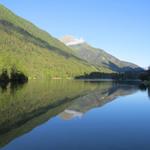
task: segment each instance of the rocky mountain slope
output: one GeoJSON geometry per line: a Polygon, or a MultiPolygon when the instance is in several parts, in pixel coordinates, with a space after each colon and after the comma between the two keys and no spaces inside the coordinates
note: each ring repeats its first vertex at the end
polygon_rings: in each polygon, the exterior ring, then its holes
{"type": "Polygon", "coordinates": [[[72,48],[75,55],[81,59],[85,60],[86,61],[90,64],[95,66],[96,68],[103,67],[104,67],[116,72],[136,71],[141,71],[142,69],[142,68],[132,63],[128,62],[122,61],[115,57],[105,51],[101,49],[98,49],[93,47],[87,43],[81,38],[79,39],[75,38],[72,36],[65,36],[60,39],[60,40],[68,46],[72,48]]]}

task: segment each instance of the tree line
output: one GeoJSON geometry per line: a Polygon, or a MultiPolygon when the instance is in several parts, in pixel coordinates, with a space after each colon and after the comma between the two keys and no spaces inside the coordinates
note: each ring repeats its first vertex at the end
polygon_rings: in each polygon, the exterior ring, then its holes
{"type": "Polygon", "coordinates": [[[142,81],[144,85],[149,86],[150,86],[150,67],[147,68],[149,69],[144,72],[140,74],[140,78],[142,81]]]}
{"type": "Polygon", "coordinates": [[[112,73],[96,72],[91,72],[90,74],[86,74],[86,72],[84,75],[76,76],[75,79],[105,79],[120,80],[139,80],[140,73],[138,72],[132,72],[116,73],[112,73]]]}

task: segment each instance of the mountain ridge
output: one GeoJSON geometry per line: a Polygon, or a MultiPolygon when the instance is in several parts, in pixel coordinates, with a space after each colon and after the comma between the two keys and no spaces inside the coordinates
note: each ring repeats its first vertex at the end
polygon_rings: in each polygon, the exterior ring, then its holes
{"type": "Polygon", "coordinates": [[[61,38],[60,37],[60,41],[72,48],[73,48],[74,54],[78,57],[82,59],[87,61],[89,63],[95,66],[96,67],[102,66],[112,70],[116,72],[120,72],[135,71],[142,71],[143,69],[137,65],[130,62],[123,61],[115,57],[111,54],[107,53],[105,50],[98,48],[94,48],[94,47],[90,45],[85,41],[81,43],[73,44],[72,45],[67,43],[69,41],[70,44],[71,42],[71,40],[76,40],[76,38],[73,39],[73,36],[72,36],[68,35],[70,36],[65,36],[61,38]],[[64,39],[69,39],[68,41],[64,39]]]}

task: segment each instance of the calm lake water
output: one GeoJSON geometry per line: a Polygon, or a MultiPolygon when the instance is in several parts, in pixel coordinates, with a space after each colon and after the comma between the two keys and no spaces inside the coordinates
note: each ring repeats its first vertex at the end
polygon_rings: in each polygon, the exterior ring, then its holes
{"type": "Polygon", "coordinates": [[[150,150],[150,97],[149,99],[150,90],[140,90],[139,86],[135,84],[104,82],[93,83],[80,81],[60,80],[54,80],[50,81],[31,81],[23,86],[11,86],[0,88],[0,150],[101,150],[150,150]]]}

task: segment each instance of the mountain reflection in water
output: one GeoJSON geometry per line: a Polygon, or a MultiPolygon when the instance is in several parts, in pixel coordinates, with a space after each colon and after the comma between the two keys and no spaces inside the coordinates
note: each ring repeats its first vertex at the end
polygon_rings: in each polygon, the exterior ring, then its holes
{"type": "Polygon", "coordinates": [[[75,117],[81,117],[88,111],[92,109],[97,107],[101,107],[110,102],[114,100],[119,96],[123,96],[131,94],[138,90],[138,85],[130,84],[121,84],[110,82],[87,83],[79,81],[61,80],[53,80],[49,81],[41,81],[39,82],[35,81],[31,81],[23,86],[15,87],[8,86],[0,89],[0,147],[7,145],[11,141],[20,136],[32,130],[32,129],[49,120],[53,117],[58,115],[65,120],[71,119],[75,117]]]}

